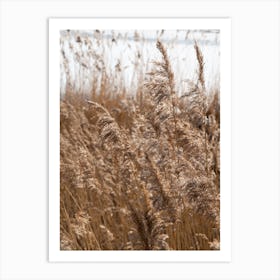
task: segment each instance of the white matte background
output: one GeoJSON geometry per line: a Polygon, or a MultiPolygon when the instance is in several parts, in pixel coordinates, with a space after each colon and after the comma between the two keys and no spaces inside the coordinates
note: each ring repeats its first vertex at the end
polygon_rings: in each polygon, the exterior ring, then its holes
{"type": "Polygon", "coordinates": [[[279,240],[279,78],[279,66],[280,2],[275,0],[196,1],[29,1],[0,0],[1,36],[1,158],[1,178],[0,271],[0,279],[158,279],[280,279],[279,240]],[[56,264],[47,262],[48,240],[48,91],[48,31],[47,17],[106,17],[228,17],[232,17],[232,210],[232,263],[131,263],[74,263],[56,264]]]}

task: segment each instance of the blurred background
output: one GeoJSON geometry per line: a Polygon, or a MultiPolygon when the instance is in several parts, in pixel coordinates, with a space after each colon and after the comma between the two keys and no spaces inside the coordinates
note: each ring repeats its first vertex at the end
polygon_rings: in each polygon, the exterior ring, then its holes
{"type": "Polygon", "coordinates": [[[61,52],[61,62],[60,66],[61,74],[61,97],[68,91],[84,94],[91,94],[94,89],[96,95],[102,91],[102,83],[110,83],[110,90],[113,90],[112,94],[128,93],[134,96],[145,79],[145,74],[151,70],[153,61],[158,61],[161,55],[156,47],[157,40],[161,41],[167,50],[172,69],[174,73],[176,90],[178,95],[184,94],[187,90],[189,81],[195,79],[198,66],[194,48],[195,40],[201,50],[204,58],[204,73],[206,92],[210,92],[212,88],[217,88],[219,83],[219,76],[220,54],[219,48],[220,42],[219,30],[103,30],[62,30],[60,38],[61,52]]]}

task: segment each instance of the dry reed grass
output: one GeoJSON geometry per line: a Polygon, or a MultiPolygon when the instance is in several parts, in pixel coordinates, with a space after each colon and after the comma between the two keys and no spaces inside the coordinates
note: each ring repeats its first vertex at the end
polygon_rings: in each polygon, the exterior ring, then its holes
{"type": "MultiPolygon", "coordinates": [[[[137,94],[134,98],[120,83],[117,92],[111,81],[121,81],[121,75],[112,77],[107,73],[101,57],[95,57],[96,64],[102,68],[94,78],[95,82],[91,94],[86,96],[82,93],[76,92],[68,85],[66,94],[61,97],[60,108],[60,218],[61,250],[219,250],[220,230],[220,186],[219,137],[220,133],[219,92],[218,88],[211,92],[206,92],[204,78],[204,64],[203,55],[197,43],[194,46],[198,64],[197,79],[193,81],[187,94],[180,96],[176,93],[174,77],[167,49],[159,39],[156,45],[162,60],[154,61],[152,70],[139,80],[137,94]]],[[[66,57],[62,56],[63,63],[67,65],[66,57]]],[[[82,43],[80,36],[77,42],[82,43]]]]}

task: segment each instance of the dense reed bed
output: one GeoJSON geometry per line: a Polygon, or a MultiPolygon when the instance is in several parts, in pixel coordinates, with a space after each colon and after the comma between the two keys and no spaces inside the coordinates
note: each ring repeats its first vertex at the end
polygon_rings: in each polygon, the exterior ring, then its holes
{"type": "MultiPolygon", "coordinates": [[[[148,71],[134,73],[139,76],[135,94],[130,94],[130,89],[122,83],[123,75],[121,61],[115,74],[108,73],[101,57],[95,57],[95,61],[101,68],[92,74],[93,82],[90,93],[78,92],[75,88],[68,84],[66,92],[61,98],[60,105],[60,220],[61,250],[220,250],[220,107],[218,86],[210,90],[206,90],[204,75],[204,56],[197,42],[193,44],[197,61],[197,71],[184,94],[178,94],[176,79],[166,46],[159,39],[154,46],[159,55],[148,71]]],[[[66,57],[62,54],[62,63],[67,67],[66,57]]],[[[79,36],[78,41],[83,41],[79,36]]]]}

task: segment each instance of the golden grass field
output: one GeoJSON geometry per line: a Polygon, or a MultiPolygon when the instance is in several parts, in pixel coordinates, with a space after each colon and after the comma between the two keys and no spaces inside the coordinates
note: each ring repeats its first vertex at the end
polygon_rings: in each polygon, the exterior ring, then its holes
{"type": "MultiPolygon", "coordinates": [[[[193,43],[197,62],[197,71],[186,94],[180,96],[177,92],[176,78],[168,54],[168,48],[158,39],[155,45],[160,58],[154,61],[151,70],[138,79],[136,95],[132,95],[120,78],[106,71],[106,65],[92,74],[94,82],[90,93],[77,92],[69,84],[65,93],[60,99],[60,250],[220,250],[220,102],[219,85],[207,91],[204,78],[204,58],[199,43],[193,43]],[[120,82],[116,88],[116,81],[120,82]]],[[[67,65],[66,58],[62,54],[62,64],[67,65]]],[[[78,37],[76,42],[83,43],[83,38],[78,37]]],[[[119,72],[123,72],[120,64],[119,72]]]]}

